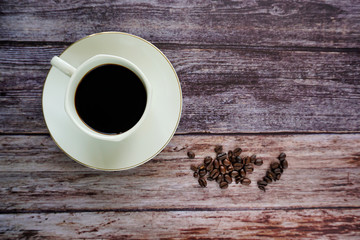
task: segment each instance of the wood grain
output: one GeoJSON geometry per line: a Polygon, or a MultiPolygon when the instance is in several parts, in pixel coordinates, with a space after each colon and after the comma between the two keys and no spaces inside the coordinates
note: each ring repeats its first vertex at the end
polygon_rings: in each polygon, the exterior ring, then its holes
{"type": "Polygon", "coordinates": [[[49,137],[45,136],[1,136],[0,167],[1,171],[0,186],[0,212],[5,213],[82,211],[135,211],[154,210],[158,211],[185,210],[189,211],[209,209],[213,211],[232,210],[279,209],[334,208],[341,207],[360,208],[360,134],[327,135],[304,135],[212,136],[175,136],[162,153],[148,163],[134,169],[120,172],[103,172],[83,167],[69,159],[57,149],[49,137]],[[222,190],[213,182],[209,182],[207,188],[201,189],[189,168],[191,164],[200,164],[205,156],[213,154],[213,146],[218,143],[223,143],[225,150],[241,146],[245,154],[256,154],[264,160],[264,165],[256,168],[250,179],[254,182],[249,186],[231,184],[227,190],[222,190]],[[270,185],[266,193],[261,192],[254,183],[264,175],[269,165],[282,150],[288,154],[289,167],[283,175],[281,180],[270,185]],[[188,159],[185,153],[192,149],[197,155],[194,160],[188,159]]]}
{"type": "MultiPolygon", "coordinates": [[[[324,52],[292,51],[272,49],[222,48],[202,48],[165,44],[159,44],[160,48],[172,62],[179,76],[183,92],[183,111],[178,133],[200,132],[213,133],[256,132],[313,132],[360,131],[360,60],[360,54],[356,52],[324,52]]],[[[52,56],[60,54],[68,44],[37,44],[33,45],[11,44],[2,44],[0,50],[0,93],[0,133],[47,133],[41,109],[41,97],[43,85],[50,67],[49,62],[52,56]]]]}
{"type": "Polygon", "coordinates": [[[358,239],[360,235],[360,211],[344,209],[313,209],[303,210],[278,211],[274,210],[254,211],[200,211],[140,212],[70,213],[44,214],[12,214],[0,215],[0,238],[3,234],[9,239],[19,239],[28,237],[52,239],[87,238],[148,239],[179,239],[228,239],[268,239],[272,238],[281,239],[358,239]]]}
{"type": "Polygon", "coordinates": [[[170,4],[166,1],[95,1],[27,1],[23,0],[17,1],[4,0],[1,4],[1,28],[0,41],[43,41],[72,42],[89,34],[105,31],[123,31],[138,35],[156,43],[160,42],[190,44],[265,46],[292,46],[346,48],[359,48],[360,14],[360,6],[356,1],[348,0],[339,2],[334,0],[322,1],[300,1],[292,0],[272,2],[264,1],[177,1],[170,4]]]}

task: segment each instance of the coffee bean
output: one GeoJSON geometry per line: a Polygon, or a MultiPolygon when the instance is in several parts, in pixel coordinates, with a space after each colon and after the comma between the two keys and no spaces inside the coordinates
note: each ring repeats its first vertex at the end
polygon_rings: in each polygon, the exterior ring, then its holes
{"type": "Polygon", "coordinates": [[[233,157],[233,151],[230,150],[229,149],[228,154],[229,159],[233,157]]]}
{"type": "Polygon", "coordinates": [[[209,181],[213,181],[214,179],[210,177],[207,177],[208,182],[209,181]]]}
{"type": "Polygon", "coordinates": [[[219,174],[217,178],[216,177],[216,182],[219,183],[221,183],[223,180],[223,175],[219,174]]]}
{"type": "Polygon", "coordinates": [[[219,185],[221,189],[225,189],[228,188],[228,183],[225,181],[224,181],[219,184],[219,185]]]}
{"type": "Polygon", "coordinates": [[[281,174],[277,174],[276,176],[276,180],[280,180],[281,176],[281,174]]]}
{"type": "Polygon", "coordinates": [[[281,159],[285,159],[286,158],[286,154],[283,152],[281,153],[280,154],[278,158],[281,159]]]}
{"type": "Polygon", "coordinates": [[[223,146],[221,145],[216,145],[214,149],[215,152],[217,153],[221,153],[223,150],[223,146]]]}
{"type": "Polygon", "coordinates": [[[217,155],[217,159],[220,161],[222,161],[227,158],[227,154],[225,153],[220,153],[217,155]]]}
{"type": "Polygon", "coordinates": [[[258,185],[258,188],[263,191],[265,192],[266,191],[264,186],[262,185],[258,185]]]}
{"type": "Polygon", "coordinates": [[[239,171],[241,168],[242,170],[243,164],[239,163],[238,163],[234,163],[233,166],[234,170],[239,171]]]}
{"type": "Polygon", "coordinates": [[[272,169],[275,169],[279,167],[279,163],[277,162],[272,162],[270,165],[271,170],[272,169]]]}
{"type": "Polygon", "coordinates": [[[237,171],[232,171],[230,175],[232,176],[230,177],[237,178],[235,177],[239,176],[239,172],[237,171]]]}
{"type": "Polygon", "coordinates": [[[289,161],[285,160],[281,162],[281,166],[283,169],[287,169],[288,167],[288,162],[289,161]]]}
{"type": "Polygon", "coordinates": [[[249,156],[246,157],[242,159],[246,159],[244,161],[244,164],[248,164],[251,163],[251,160],[249,156]]]}
{"type": "Polygon", "coordinates": [[[211,163],[207,165],[206,169],[209,173],[210,172],[214,169],[214,167],[213,163],[211,163]]]}
{"type": "Polygon", "coordinates": [[[229,160],[225,159],[224,161],[223,159],[223,164],[226,166],[230,166],[231,164],[231,162],[229,160]]]}
{"type": "Polygon", "coordinates": [[[242,179],[241,184],[246,185],[250,185],[251,184],[251,180],[247,178],[243,178],[245,179],[242,179]]]}
{"type": "Polygon", "coordinates": [[[246,177],[246,173],[244,169],[241,169],[239,173],[241,177],[245,178],[246,177]]]}
{"type": "Polygon", "coordinates": [[[191,151],[189,151],[188,150],[187,155],[190,159],[194,159],[195,157],[195,153],[191,151]]]}
{"type": "Polygon", "coordinates": [[[197,171],[198,169],[196,165],[192,164],[190,167],[191,170],[193,171],[197,171]]]}
{"type": "Polygon", "coordinates": [[[281,169],[279,168],[277,168],[272,171],[276,174],[281,174],[281,169]]]}
{"type": "Polygon", "coordinates": [[[272,180],[275,180],[276,179],[276,175],[271,171],[268,170],[266,173],[266,176],[272,180]]]}
{"type": "Polygon", "coordinates": [[[232,182],[232,178],[227,174],[225,175],[224,176],[224,180],[229,184],[233,183],[232,182]]]}
{"type": "Polygon", "coordinates": [[[235,162],[242,163],[242,158],[240,156],[236,156],[235,158],[235,162]]]}
{"type": "Polygon", "coordinates": [[[256,156],[254,153],[250,158],[250,162],[253,163],[256,161],[256,156]]]}
{"type": "Polygon", "coordinates": [[[267,182],[262,180],[261,180],[257,182],[258,185],[267,186],[267,182]]]}
{"type": "Polygon", "coordinates": [[[197,171],[193,173],[193,176],[196,178],[198,178],[199,175],[197,171]]]}
{"type": "Polygon", "coordinates": [[[207,186],[207,182],[204,178],[200,178],[198,181],[200,186],[204,188],[207,186]]]}
{"type": "Polygon", "coordinates": [[[219,175],[219,170],[218,169],[215,169],[210,173],[210,177],[214,178],[214,179],[218,177],[219,175]]]}
{"type": "Polygon", "coordinates": [[[234,168],[232,164],[227,167],[227,172],[231,172],[235,169],[234,168]]]}
{"type": "Polygon", "coordinates": [[[213,159],[209,156],[208,156],[204,158],[204,163],[205,165],[209,165],[212,161],[213,159]]]}
{"type": "Polygon", "coordinates": [[[235,183],[237,184],[241,182],[243,179],[242,177],[238,176],[235,178],[235,183]]]}
{"type": "Polygon", "coordinates": [[[264,176],[263,179],[265,181],[268,183],[271,183],[272,182],[271,178],[270,178],[266,176],[264,176]]]}
{"type": "Polygon", "coordinates": [[[219,161],[216,159],[215,159],[213,163],[215,169],[218,169],[220,165],[219,161]]]}
{"type": "Polygon", "coordinates": [[[261,166],[263,164],[263,160],[259,159],[256,159],[254,163],[256,166],[261,166]]]}
{"type": "Polygon", "coordinates": [[[206,169],[201,169],[203,170],[199,170],[199,176],[202,177],[206,175],[207,173],[206,169]]]}
{"type": "Polygon", "coordinates": [[[226,172],[226,170],[224,166],[220,166],[220,168],[219,169],[221,174],[225,174],[226,172]]]}
{"type": "Polygon", "coordinates": [[[241,148],[235,148],[233,152],[234,156],[239,156],[241,154],[242,150],[241,148]]]}
{"type": "Polygon", "coordinates": [[[249,163],[250,164],[246,164],[244,167],[245,172],[251,174],[252,173],[254,169],[253,164],[249,163]]]}

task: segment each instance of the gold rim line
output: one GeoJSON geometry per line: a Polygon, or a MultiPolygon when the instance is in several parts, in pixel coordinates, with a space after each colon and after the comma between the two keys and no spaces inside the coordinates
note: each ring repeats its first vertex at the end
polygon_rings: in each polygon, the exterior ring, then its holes
{"type": "Polygon", "coordinates": [[[150,157],[143,161],[130,167],[114,169],[109,169],[91,166],[81,162],[73,157],[64,150],[60,146],[52,135],[49,128],[45,118],[44,109],[44,90],[47,78],[52,68],[50,68],[43,86],[42,97],[42,111],[44,119],[46,126],[49,131],[49,134],[59,149],[63,151],[69,158],[82,165],[93,169],[107,171],[118,171],[131,169],[143,164],[151,160],[157,155],[166,147],[173,137],[178,127],[180,121],[182,110],[182,101],[183,101],[180,81],[174,68],[171,63],[165,55],[154,45],[148,41],[142,38],[135,35],[123,32],[119,32],[113,31],[115,32],[105,32],[95,33],[84,37],[76,41],[68,46],[59,56],[60,56],[68,49],[77,43],[93,36],[107,34],[118,34],[127,35],[138,39],[148,44],[161,54],[168,63],[172,70],[177,80],[180,96],[180,109],[178,117],[177,122],[173,131],[169,138],[163,146],[154,154],[150,157]]]}

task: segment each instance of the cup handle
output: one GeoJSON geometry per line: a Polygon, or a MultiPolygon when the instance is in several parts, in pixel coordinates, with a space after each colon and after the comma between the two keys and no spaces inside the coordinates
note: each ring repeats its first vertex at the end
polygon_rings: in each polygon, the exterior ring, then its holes
{"type": "Polygon", "coordinates": [[[71,65],[60,58],[56,56],[54,56],[51,61],[51,65],[55,67],[61,71],[68,76],[71,77],[76,70],[76,68],[75,68],[71,65]]]}

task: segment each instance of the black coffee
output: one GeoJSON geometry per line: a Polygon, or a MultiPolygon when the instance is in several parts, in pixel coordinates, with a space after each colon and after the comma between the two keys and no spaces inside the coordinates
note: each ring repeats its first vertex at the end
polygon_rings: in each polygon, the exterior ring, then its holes
{"type": "Polygon", "coordinates": [[[144,112],[147,100],[147,96],[145,88],[140,79],[130,70],[122,66],[111,64],[97,67],[93,69],[84,76],[77,88],[75,95],[75,105],[77,112],[80,117],[88,126],[96,131],[107,134],[118,134],[126,131],[133,127],[139,120],[142,116],[144,112]]]}

